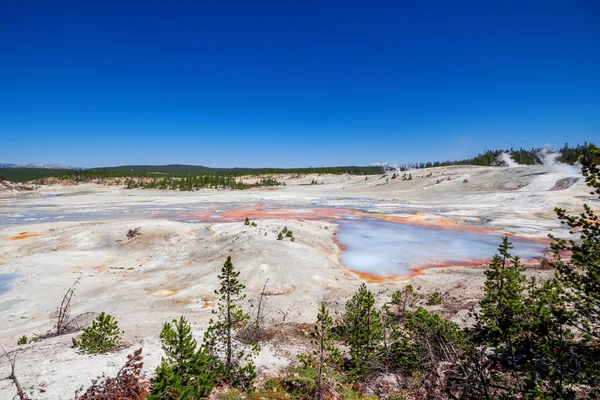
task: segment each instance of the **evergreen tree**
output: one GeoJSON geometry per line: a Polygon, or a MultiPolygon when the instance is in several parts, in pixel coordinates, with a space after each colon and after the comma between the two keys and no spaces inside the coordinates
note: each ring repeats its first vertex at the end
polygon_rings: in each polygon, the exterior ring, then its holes
{"type": "Polygon", "coordinates": [[[456,323],[446,320],[434,313],[420,307],[414,311],[407,312],[406,319],[393,350],[396,355],[395,360],[405,372],[423,372],[433,367],[441,361],[456,359],[456,354],[466,346],[466,337],[464,333],[456,323]]]}
{"type": "MultiPolygon", "coordinates": [[[[590,339],[600,340],[600,218],[588,204],[584,204],[584,211],[579,215],[568,215],[563,208],[554,208],[559,220],[570,227],[572,235],[579,235],[578,239],[564,240],[549,235],[554,241],[551,246],[556,259],[553,265],[556,269],[560,280],[569,290],[569,300],[574,309],[583,334],[590,339]],[[563,260],[561,255],[564,251],[572,254],[570,260],[563,260]]],[[[600,171],[593,161],[587,158],[582,158],[582,173],[591,189],[591,194],[600,197],[600,171]]],[[[600,150],[590,144],[592,154],[600,159],[600,150]]]]}
{"type": "MultiPolygon", "coordinates": [[[[509,252],[512,247],[506,236],[498,249],[499,254],[494,255],[486,273],[486,281],[484,285],[484,298],[480,301],[481,310],[477,317],[476,340],[495,347],[501,359],[509,363],[512,379],[509,383],[502,375],[493,375],[498,385],[503,386],[509,396],[514,396],[525,391],[522,376],[517,369],[516,357],[519,344],[523,339],[528,323],[527,303],[525,297],[527,285],[523,267],[518,256],[514,256],[509,252]]],[[[518,358],[525,357],[522,353],[518,358]]]]}
{"type": "MultiPolygon", "coordinates": [[[[554,311],[550,322],[559,327],[559,333],[563,334],[565,322],[578,331],[577,337],[582,337],[582,341],[576,342],[578,350],[577,355],[578,364],[570,374],[568,370],[559,370],[559,389],[564,389],[564,381],[569,378],[577,382],[582,382],[596,388],[590,396],[600,396],[600,328],[600,218],[588,204],[584,204],[584,211],[579,215],[568,215],[564,209],[554,208],[559,220],[571,228],[571,234],[579,237],[568,240],[561,239],[548,235],[554,240],[551,245],[554,255],[553,265],[556,270],[556,278],[565,288],[561,294],[566,304],[566,310],[560,309],[558,315],[554,311]],[[563,259],[561,253],[567,252],[571,254],[570,260],[563,259]]],[[[582,173],[591,189],[591,194],[600,197],[600,171],[596,163],[600,161],[600,150],[591,144],[586,148],[590,155],[581,157],[582,173]]],[[[556,329],[548,331],[556,332],[556,329]]]]}
{"type": "Polygon", "coordinates": [[[92,325],[86,328],[77,342],[77,346],[83,351],[87,353],[104,353],[114,348],[120,341],[124,331],[119,328],[117,320],[109,314],[102,312],[96,319],[92,321],[92,325]]]}
{"type": "Polygon", "coordinates": [[[345,338],[350,346],[351,368],[351,374],[355,379],[364,378],[369,374],[372,368],[372,364],[371,359],[378,349],[382,339],[382,321],[380,312],[375,307],[375,300],[373,295],[367,288],[366,284],[362,283],[350,300],[346,303],[345,312],[342,316],[342,322],[345,338]]]}
{"type": "Polygon", "coordinates": [[[581,359],[582,354],[575,344],[575,338],[570,325],[573,321],[573,311],[568,308],[566,300],[566,294],[558,279],[552,278],[538,286],[533,279],[529,290],[528,313],[531,317],[523,347],[529,350],[528,361],[524,363],[526,388],[541,397],[561,399],[575,398],[575,392],[573,384],[579,380],[580,373],[573,365],[590,364],[590,360],[581,359]]]}
{"type": "Polygon", "coordinates": [[[221,282],[221,288],[215,292],[219,297],[217,309],[212,311],[217,318],[216,320],[211,319],[208,330],[205,335],[205,345],[210,354],[219,360],[223,379],[236,387],[249,388],[256,376],[253,359],[260,347],[256,344],[246,345],[237,340],[237,333],[249,322],[249,315],[243,312],[240,305],[246,296],[241,293],[245,286],[238,281],[239,271],[235,270],[229,255],[218,276],[221,282]]]}
{"type": "Polygon", "coordinates": [[[398,311],[403,312],[407,311],[407,309],[415,306],[417,300],[417,296],[412,285],[407,285],[404,289],[396,291],[392,294],[391,304],[392,304],[398,307],[398,311]]]}
{"type": "Polygon", "coordinates": [[[156,371],[156,376],[153,384],[152,393],[148,396],[148,400],[197,399],[209,396],[215,384],[214,368],[216,363],[213,358],[207,354],[203,347],[197,349],[197,342],[192,336],[191,327],[182,316],[178,321],[173,319],[172,324],[165,322],[160,336],[162,343],[162,348],[165,354],[156,371]]]}
{"type": "Polygon", "coordinates": [[[493,345],[497,345],[505,341],[514,341],[520,334],[525,322],[524,317],[525,302],[524,295],[526,288],[526,278],[524,274],[524,268],[520,263],[519,256],[512,256],[509,252],[512,247],[508,238],[504,237],[502,243],[498,249],[499,254],[494,255],[486,273],[486,281],[484,287],[484,297],[480,302],[481,310],[478,320],[480,331],[487,342],[493,345]]]}
{"type": "Polygon", "coordinates": [[[298,357],[305,367],[313,367],[317,369],[315,380],[315,399],[324,399],[329,398],[327,392],[324,387],[324,381],[334,373],[340,367],[341,358],[339,353],[334,344],[334,339],[332,331],[333,321],[325,304],[322,303],[317,316],[317,320],[314,326],[312,335],[313,337],[313,343],[316,347],[312,354],[306,355],[299,355],[298,357]]]}

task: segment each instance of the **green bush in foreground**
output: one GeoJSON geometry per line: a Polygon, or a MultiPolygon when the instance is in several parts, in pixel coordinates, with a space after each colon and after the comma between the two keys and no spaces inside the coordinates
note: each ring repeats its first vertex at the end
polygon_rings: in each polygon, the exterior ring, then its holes
{"type": "Polygon", "coordinates": [[[204,347],[197,348],[197,342],[192,336],[191,327],[185,318],[181,317],[179,321],[175,320],[170,323],[165,323],[160,336],[165,356],[156,370],[156,376],[153,384],[152,393],[148,396],[148,400],[193,399],[203,398],[209,396],[215,385],[215,379],[214,372],[215,360],[206,353],[204,347]]]}
{"type": "Polygon", "coordinates": [[[77,342],[77,346],[83,351],[91,354],[100,353],[104,353],[114,348],[121,341],[121,336],[124,332],[118,327],[118,323],[116,319],[110,315],[103,312],[92,322],[92,325],[86,328],[81,336],[80,340],[77,342]]]}
{"type": "Polygon", "coordinates": [[[426,303],[428,306],[441,305],[443,304],[443,302],[441,294],[437,291],[430,296],[426,303]]]}

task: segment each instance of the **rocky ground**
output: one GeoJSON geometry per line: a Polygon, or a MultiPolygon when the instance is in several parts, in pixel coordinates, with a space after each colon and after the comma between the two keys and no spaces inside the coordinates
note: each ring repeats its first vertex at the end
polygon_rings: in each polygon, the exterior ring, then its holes
{"type": "Polygon", "coordinates": [[[33,187],[31,186],[19,184],[14,183],[7,181],[0,180],[0,193],[4,192],[13,193],[28,190],[33,190],[33,187]]]}
{"type": "MultiPolygon", "coordinates": [[[[45,186],[28,193],[2,194],[0,204],[0,262],[0,336],[0,342],[7,351],[17,350],[17,373],[24,388],[36,399],[72,399],[75,390],[101,373],[115,374],[131,351],[143,346],[145,359],[144,370],[150,375],[161,359],[159,336],[162,323],[184,314],[191,323],[199,340],[211,316],[220,267],[230,255],[248,294],[246,308],[252,314],[263,286],[266,281],[265,325],[276,335],[262,349],[257,361],[261,377],[275,375],[295,360],[295,354],[305,346],[306,330],[315,317],[317,305],[324,300],[338,313],[363,279],[340,263],[341,250],[336,241],[337,224],[335,218],[308,218],[289,212],[289,206],[325,201],[350,210],[360,203],[362,212],[374,212],[409,223],[437,224],[451,230],[460,226],[478,226],[541,240],[550,232],[563,237],[566,233],[553,216],[553,206],[562,206],[576,213],[589,198],[582,178],[575,173],[544,166],[508,168],[488,167],[444,167],[412,171],[412,180],[402,180],[403,173],[372,176],[279,176],[286,187],[232,191],[166,192],[150,190],[126,190],[119,187],[90,184],[45,186]],[[53,328],[52,314],[67,289],[76,281],[72,314],[106,311],[115,316],[125,331],[123,349],[104,355],[85,356],[72,347],[72,334],[19,346],[15,343],[22,334],[32,338],[53,328]],[[231,207],[231,202],[254,204],[280,202],[287,212],[262,211],[254,227],[243,225],[243,220],[195,222],[164,216],[167,211],[186,213],[187,204],[214,204],[215,209],[231,207]],[[296,241],[276,239],[284,225],[293,230],[296,241]],[[151,216],[130,211],[152,206],[158,211],[151,216]],[[47,210],[63,213],[63,218],[42,219],[47,210]],[[397,212],[397,205],[414,212],[397,212]]],[[[480,299],[484,268],[458,266],[424,270],[415,275],[368,282],[382,304],[396,291],[411,283],[424,301],[432,292],[441,291],[445,305],[429,307],[462,324],[469,324],[468,309],[480,299]]],[[[0,381],[0,398],[12,398],[15,392],[9,380],[0,381]]],[[[529,269],[529,274],[542,277],[551,273],[537,267],[529,269]]],[[[10,373],[5,358],[0,365],[0,376],[10,373]]]]}

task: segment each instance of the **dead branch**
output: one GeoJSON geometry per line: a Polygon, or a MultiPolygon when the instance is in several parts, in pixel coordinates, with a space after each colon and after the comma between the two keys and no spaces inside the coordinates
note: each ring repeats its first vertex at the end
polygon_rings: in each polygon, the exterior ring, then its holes
{"type": "Polygon", "coordinates": [[[68,333],[68,329],[69,323],[72,319],[70,314],[71,306],[71,302],[74,295],[74,291],[75,285],[79,283],[80,278],[79,277],[67,291],[63,297],[61,304],[56,313],[56,317],[55,330],[54,336],[58,336],[63,334],[68,333]]]}
{"type": "Polygon", "coordinates": [[[11,372],[8,376],[1,379],[2,380],[11,380],[15,386],[17,391],[17,395],[20,400],[30,400],[23,390],[21,385],[16,375],[15,368],[16,370],[16,361],[17,353],[15,350],[13,358],[11,358],[7,351],[1,345],[0,347],[8,360],[10,364],[11,368],[11,372]]]}

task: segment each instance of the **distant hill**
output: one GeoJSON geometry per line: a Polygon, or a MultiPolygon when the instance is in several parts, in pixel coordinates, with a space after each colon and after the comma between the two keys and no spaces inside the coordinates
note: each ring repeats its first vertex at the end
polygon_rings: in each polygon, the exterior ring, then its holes
{"type": "Polygon", "coordinates": [[[71,166],[67,166],[60,164],[46,164],[40,163],[18,164],[12,164],[0,163],[0,169],[11,168],[20,168],[41,169],[64,170],[79,170],[83,168],[71,166]]]}
{"type": "Polygon", "coordinates": [[[147,173],[180,174],[200,174],[208,172],[220,172],[219,168],[212,169],[208,167],[191,165],[175,164],[168,165],[127,165],[111,167],[90,168],[91,171],[115,171],[124,172],[147,173]]]}
{"type": "Polygon", "coordinates": [[[326,167],[290,168],[245,168],[241,167],[229,168],[214,168],[198,165],[169,164],[171,165],[128,165],[112,167],[93,168],[88,170],[89,171],[124,172],[138,174],[153,174],[189,175],[210,173],[213,174],[229,174],[233,175],[252,174],[287,173],[330,173],[337,174],[341,173],[360,174],[376,174],[381,172],[381,167],[348,166],[326,167]]]}
{"type": "Polygon", "coordinates": [[[0,181],[5,180],[13,182],[26,182],[30,181],[58,175],[74,171],[70,169],[58,169],[36,168],[28,168],[10,167],[0,169],[0,181]]]}

